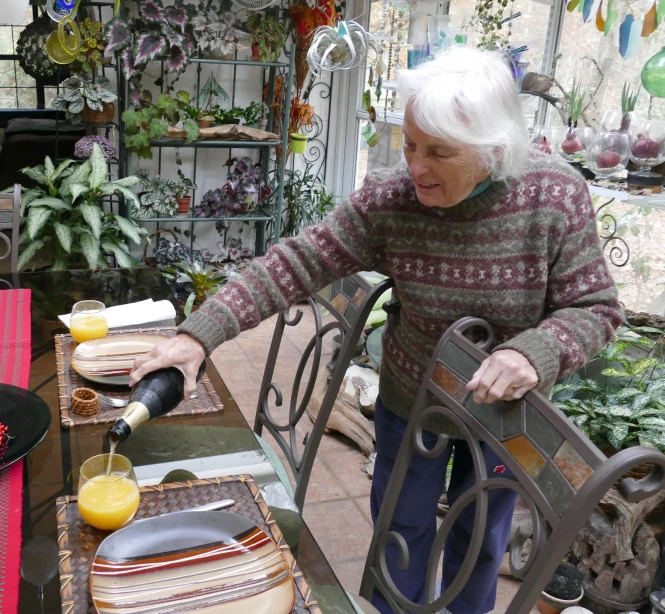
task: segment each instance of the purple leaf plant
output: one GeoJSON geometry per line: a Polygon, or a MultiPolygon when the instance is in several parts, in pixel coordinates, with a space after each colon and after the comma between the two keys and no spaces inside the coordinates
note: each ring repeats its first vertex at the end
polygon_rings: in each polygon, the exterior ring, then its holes
{"type": "Polygon", "coordinates": [[[93,135],[89,136],[85,136],[75,143],[74,153],[75,157],[82,159],[86,159],[90,158],[94,143],[100,145],[104,157],[107,161],[115,157],[117,153],[114,145],[107,138],[97,135],[93,135]]]}

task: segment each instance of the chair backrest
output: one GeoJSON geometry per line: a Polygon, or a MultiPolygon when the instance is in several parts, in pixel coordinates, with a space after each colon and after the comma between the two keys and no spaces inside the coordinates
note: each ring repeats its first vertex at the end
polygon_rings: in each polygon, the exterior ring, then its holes
{"type": "Polygon", "coordinates": [[[654,467],[650,475],[641,480],[625,479],[618,484],[619,492],[629,501],[639,501],[665,488],[665,455],[652,448],[636,447],[625,450],[608,459],[547,399],[536,391],[529,392],[519,402],[476,405],[466,385],[485,358],[494,338],[493,330],[486,321],[476,318],[464,318],[451,326],[442,337],[430,361],[405,433],[377,520],[364,572],[360,594],[368,600],[375,589],[380,591],[396,613],[432,614],[445,608],[464,587],[478,558],[487,520],[488,489],[508,488],[519,494],[530,510],[533,528],[532,535],[518,533],[511,544],[510,561],[512,573],[523,581],[505,614],[527,614],[535,603],[579,531],[604,495],[630,469],[642,463],[652,463],[654,467]],[[423,446],[423,427],[429,416],[443,414],[459,427],[471,451],[476,479],[475,492],[460,498],[452,505],[437,532],[427,568],[425,605],[414,604],[401,593],[390,578],[385,562],[386,548],[391,541],[396,544],[402,561],[408,561],[408,549],[404,540],[389,528],[407,470],[414,453],[433,458],[444,452],[449,438],[440,434],[434,449],[423,446]],[[476,512],[471,540],[459,574],[440,596],[436,599],[438,566],[447,535],[460,512],[475,500],[476,512]],[[496,476],[488,477],[479,441],[489,446],[513,473],[515,479],[496,476]],[[476,331],[483,329],[484,341],[473,344],[463,333],[472,328],[476,331]],[[530,536],[532,540],[531,550],[525,563],[521,561],[523,545],[530,536]]]}
{"type": "Polygon", "coordinates": [[[281,313],[278,318],[262,382],[255,421],[254,432],[261,436],[263,426],[272,434],[285,454],[296,481],[295,504],[302,510],[315,456],[319,446],[345,374],[368,317],[379,297],[395,284],[392,279],[385,280],[372,287],[361,275],[353,275],[334,282],[323,290],[309,297],[308,302],[314,316],[315,330],[299,362],[290,399],[288,422],[281,424],[272,416],[269,407],[270,393],[274,392],[278,407],[282,404],[282,394],[279,386],[272,381],[279,350],[286,326],[295,327],[302,320],[303,312],[299,309],[291,320],[288,311],[281,313]],[[307,435],[300,453],[298,446],[296,427],[305,414],[314,389],[321,362],[323,337],[332,331],[337,331],[342,336],[339,351],[333,356],[328,385],[313,430],[307,435]],[[304,373],[311,355],[312,361],[304,392],[300,394],[304,373]],[[325,309],[333,317],[331,321],[324,324],[321,309],[325,309]]]}
{"type": "MultiPolygon", "coordinates": [[[[15,278],[18,271],[19,227],[20,208],[21,200],[21,185],[15,184],[13,192],[0,193],[0,262],[9,259],[10,265],[10,271],[15,278]],[[6,230],[11,230],[11,237],[7,234],[6,230]]],[[[8,280],[0,278],[0,285],[6,285],[12,287],[8,280]]]]}

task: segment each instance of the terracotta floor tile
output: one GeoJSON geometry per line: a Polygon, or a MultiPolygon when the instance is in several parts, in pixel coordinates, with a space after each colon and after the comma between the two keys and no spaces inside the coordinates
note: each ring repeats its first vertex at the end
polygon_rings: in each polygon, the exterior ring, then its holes
{"type": "Polygon", "coordinates": [[[261,376],[248,360],[229,363],[223,363],[218,366],[219,373],[233,395],[237,391],[253,388],[260,388],[261,382],[261,376]]]}
{"type": "Polygon", "coordinates": [[[260,390],[257,388],[251,388],[253,389],[239,390],[232,394],[233,400],[235,401],[248,424],[253,428],[259,394],[260,390]]]}
{"type": "Polygon", "coordinates": [[[363,497],[357,497],[353,499],[354,503],[358,506],[365,517],[370,523],[372,523],[370,503],[370,496],[363,497]]]}
{"type": "Polygon", "coordinates": [[[275,326],[275,321],[269,319],[262,322],[256,327],[242,332],[237,338],[259,337],[264,336],[270,337],[273,335],[275,326]]]}
{"type": "MultiPolygon", "coordinates": [[[[522,584],[519,580],[509,577],[503,576],[499,576],[497,588],[497,596],[494,611],[493,609],[492,614],[502,614],[508,607],[514,596],[522,584]]],[[[539,610],[535,604],[531,611],[532,614],[539,614],[539,610]]]]}
{"type": "Polygon", "coordinates": [[[345,590],[355,596],[359,594],[360,587],[365,564],[365,557],[357,559],[337,562],[332,565],[335,574],[345,590]]]}
{"type": "Polygon", "coordinates": [[[343,435],[333,431],[330,431],[325,433],[322,439],[320,447],[320,452],[324,454],[332,452],[359,451],[358,447],[354,442],[343,435]]]}
{"type": "MultiPolygon", "coordinates": [[[[244,356],[252,362],[257,369],[259,368],[263,371],[269,355],[272,339],[272,337],[250,337],[248,338],[238,338],[237,343],[244,356]]],[[[288,337],[283,337],[281,341],[276,364],[285,359],[298,359],[302,353],[289,341],[288,337]]]]}
{"type": "Polygon", "coordinates": [[[345,499],[347,498],[345,491],[330,471],[320,459],[316,459],[312,471],[310,478],[306,495],[306,506],[310,504],[325,501],[345,499]]]}
{"type": "Polygon", "coordinates": [[[365,466],[366,457],[361,452],[353,450],[346,451],[332,452],[322,455],[326,464],[343,485],[347,493],[352,497],[370,496],[371,488],[371,481],[366,473],[360,470],[365,466]]]}
{"type": "Polygon", "coordinates": [[[365,557],[368,550],[372,534],[372,528],[370,524],[352,502],[347,499],[327,502],[307,504],[304,509],[304,517],[308,526],[330,562],[360,558],[365,557]]]}
{"type": "MultiPolygon", "coordinates": [[[[288,335],[288,338],[295,347],[301,352],[305,351],[313,336],[313,334],[306,334],[292,334],[288,335]]],[[[328,356],[332,355],[332,333],[327,333],[322,340],[322,356],[328,356]]]]}
{"type": "Polygon", "coordinates": [[[216,365],[224,363],[242,361],[246,360],[246,356],[242,352],[238,346],[236,340],[232,340],[224,343],[215,350],[211,356],[214,364],[216,365]]]}

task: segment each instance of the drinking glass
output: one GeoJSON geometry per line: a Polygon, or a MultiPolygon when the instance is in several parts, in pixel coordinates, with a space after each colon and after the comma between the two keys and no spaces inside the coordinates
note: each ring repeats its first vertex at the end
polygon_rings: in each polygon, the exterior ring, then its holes
{"type": "Polygon", "coordinates": [[[138,508],[140,500],[140,495],[136,477],[130,461],[126,457],[116,454],[102,454],[86,460],[80,468],[78,492],[78,508],[83,519],[93,527],[104,530],[115,530],[120,528],[133,518],[138,508]],[[109,468],[109,460],[111,456],[111,463],[109,468]]]}
{"type": "Polygon", "coordinates": [[[99,301],[89,300],[77,302],[72,308],[70,324],[70,332],[75,341],[78,343],[105,337],[108,332],[108,325],[105,313],[105,305],[99,301]]]}
{"type": "Polygon", "coordinates": [[[665,122],[657,120],[643,120],[635,124],[631,134],[631,160],[641,168],[634,174],[640,176],[658,178],[659,176],[655,173],[651,172],[651,168],[660,164],[665,160],[665,122]]]}
{"type": "Polygon", "coordinates": [[[617,131],[600,132],[595,136],[588,149],[586,156],[587,167],[599,178],[608,178],[625,170],[630,154],[630,144],[627,132],[617,131]]]}

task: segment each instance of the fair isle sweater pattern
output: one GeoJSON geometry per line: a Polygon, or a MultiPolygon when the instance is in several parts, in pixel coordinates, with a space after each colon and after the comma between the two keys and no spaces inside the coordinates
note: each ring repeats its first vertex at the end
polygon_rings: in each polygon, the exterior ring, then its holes
{"type": "MultiPolygon", "coordinates": [[[[548,394],[555,380],[585,365],[608,341],[623,318],[615,286],[600,247],[590,194],[582,177],[563,161],[534,151],[522,179],[506,183],[494,183],[486,191],[451,208],[428,208],[419,203],[407,168],[403,165],[369,174],[362,187],[337,207],[324,221],[274,246],[228,283],[177,329],[198,339],[210,354],[217,346],[342,277],[361,271],[375,270],[394,278],[402,309],[398,318],[390,317],[384,333],[380,388],[380,397],[388,409],[407,421],[428,361],[440,337],[460,317],[475,316],[489,321],[496,333],[495,349],[513,349],[525,355],[538,373],[540,390],[548,394]]],[[[429,423],[429,429],[454,436],[460,433],[444,418],[429,423]]]]}

